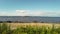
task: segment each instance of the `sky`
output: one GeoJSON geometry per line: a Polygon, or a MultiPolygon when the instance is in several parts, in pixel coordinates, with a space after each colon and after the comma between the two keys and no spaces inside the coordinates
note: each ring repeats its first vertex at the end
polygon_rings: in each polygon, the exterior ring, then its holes
{"type": "Polygon", "coordinates": [[[56,17],[60,17],[60,0],[0,0],[0,16],[45,16],[56,17]]]}

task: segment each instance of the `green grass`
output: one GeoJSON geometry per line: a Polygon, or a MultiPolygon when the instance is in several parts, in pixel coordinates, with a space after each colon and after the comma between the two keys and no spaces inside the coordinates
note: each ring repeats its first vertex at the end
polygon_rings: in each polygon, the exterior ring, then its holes
{"type": "Polygon", "coordinates": [[[15,29],[11,29],[10,27],[12,26],[9,26],[5,23],[1,24],[0,25],[0,34],[60,34],[60,27],[58,27],[56,28],[53,24],[51,29],[51,27],[41,26],[37,27],[37,26],[34,27],[29,25],[28,27],[26,24],[26,27],[22,26],[19,27],[15,29]]]}

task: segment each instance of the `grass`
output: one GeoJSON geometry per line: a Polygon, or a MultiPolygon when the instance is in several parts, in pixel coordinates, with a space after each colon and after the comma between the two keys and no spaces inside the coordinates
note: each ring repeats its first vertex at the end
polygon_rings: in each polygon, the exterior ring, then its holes
{"type": "Polygon", "coordinates": [[[0,34],[60,34],[60,25],[58,24],[53,24],[41,23],[0,23],[0,34]]]}

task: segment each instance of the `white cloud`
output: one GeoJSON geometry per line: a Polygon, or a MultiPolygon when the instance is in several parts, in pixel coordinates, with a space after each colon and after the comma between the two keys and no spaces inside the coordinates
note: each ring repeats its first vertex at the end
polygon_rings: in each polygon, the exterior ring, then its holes
{"type": "Polygon", "coordinates": [[[16,10],[16,14],[20,16],[28,16],[30,14],[29,11],[30,10],[16,10]]]}
{"type": "Polygon", "coordinates": [[[36,10],[37,11],[33,10],[15,10],[17,11],[9,12],[0,12],[0,16],[59,16],[60,14],[60,12],[59,11],[55,12],[57,11],[48,11],[36,10]]]}
{"type": "Polygon", "coordinates": [[[54,11],[56,12],[52,11],[42,11],[38,10],[34,11],[28,10],[16,10],[17,14],[21,16],[59,16],[60,12],[58,11],[59,12],[54,11]]]}

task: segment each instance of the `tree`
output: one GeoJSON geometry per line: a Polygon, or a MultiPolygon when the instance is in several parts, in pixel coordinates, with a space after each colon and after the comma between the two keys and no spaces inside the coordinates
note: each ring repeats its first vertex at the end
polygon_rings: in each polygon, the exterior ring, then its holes
{"type": "Polygon", "coordinates": [[[37,23],[39,21],[34,21],[32,22],[37,23]]]}

